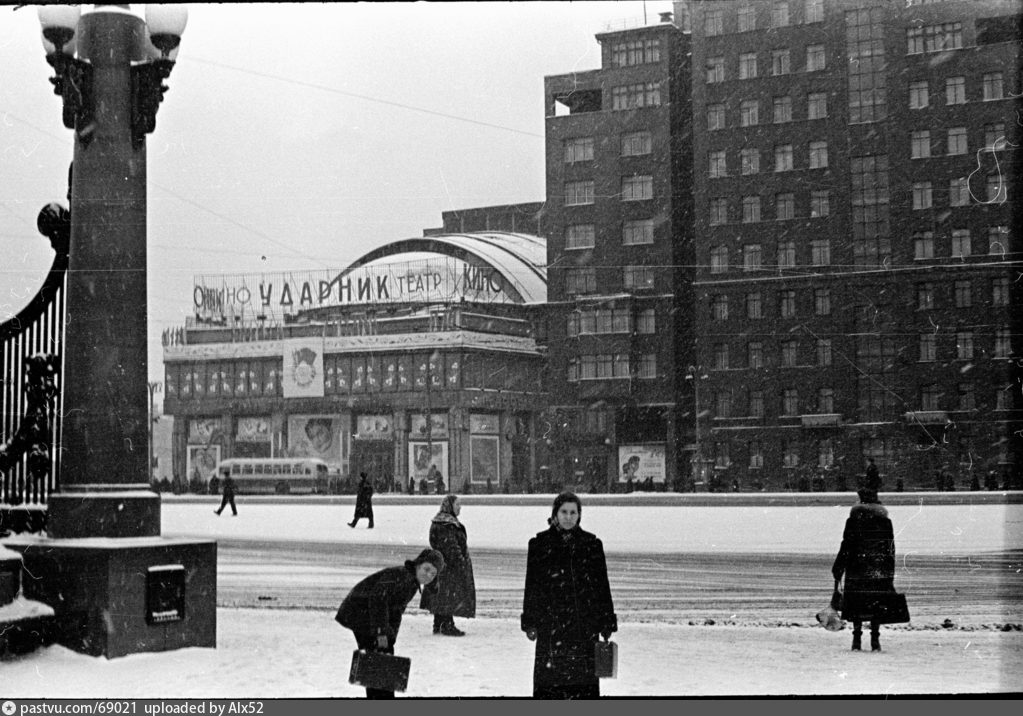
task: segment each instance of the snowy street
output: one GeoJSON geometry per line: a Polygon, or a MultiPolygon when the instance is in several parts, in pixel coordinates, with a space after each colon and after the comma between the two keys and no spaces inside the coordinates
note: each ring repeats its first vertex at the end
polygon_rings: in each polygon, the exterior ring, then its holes
{"type": "MultiPolygon", "coordinates": [[[[653,696],[986,693],[1023,689],[1023,579],[1020,575],[1023,505],[896,505],[889,508],[896,534],[896,588],[907,594],[913,622],[882,628],[883,653],[850,652],[850,629],[832,634],[815,625],[813,614],[825,605],[831,589],[830,566],[852,498],[842,495],[833,506],[771,507],[610,506],[584,499],[582,526],[603,539],[619,621],[620,667],[618,678],[601,682],[604,695],[653,696]]],[[[436,504],[375,504],[376,529],[348,528],[351,504],[276,504],[238,498],[239,517],[211,514],[218,502],[211,498],[163,502],[163,536],[211,538],[218,540],[218,648],[135,655],[109,661],[75,654],[57,645],[0,666],[6,697],[354,697],[363,691],[346,683],[353,638],[332,620],[336,606],[350,587],[369,572],[413,556],[423,545],[436,504]]],[[[544,526],[549,507],[532,505],[467,505],[460,516],[468,531],[478,593],[478,618],[459,622],[468,635],[457,640],[431,634],[431,617],[411,602],[397,644],[397,653],[413,658],[408,697],[529,696],[533,648],[518,628],[526,541],[544,526]]]]}

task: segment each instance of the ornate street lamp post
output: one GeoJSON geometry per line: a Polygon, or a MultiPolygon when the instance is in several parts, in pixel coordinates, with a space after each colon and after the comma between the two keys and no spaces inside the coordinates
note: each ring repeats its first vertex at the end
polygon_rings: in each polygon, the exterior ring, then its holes
{"type": "Polygon", "coordinates": [[[146,135],[155,129],[155,118],[187,19],[184,6],[147,6],[145,21],[131,13],[127,5],[98,5],[83,13],[78,6],[46,5],[38,10],[54,90],[63,100],[63,122],[75,135],[71,183],[70,242],[66,300],[67,313],[62,371],[63,417],[59,487],[47,502],[47,539],[11,545],[24,552],[24,597],[49,604],[55,611],[57,641],[78,651],[110,657],[136,652],[216,645],[216,542],[160,538],[160,496],[150,489],[149,404],[152,394],[147,368],[146,135]]]}

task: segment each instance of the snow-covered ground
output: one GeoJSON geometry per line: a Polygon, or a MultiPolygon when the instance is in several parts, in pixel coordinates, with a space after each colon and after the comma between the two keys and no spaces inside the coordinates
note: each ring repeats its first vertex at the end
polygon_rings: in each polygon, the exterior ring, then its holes
{"type": "MultiPolygon", "coordinates": [[[[604,695],[641,696],[1012,693],[1023,689],[1023,632],[985,629],[882,629],[882,653],[850,652],[850,630],[833,634],[812,626],[766,627],[623,622],[615,638],[621,647],[618,678],[601,682],[604,695]]],[[[0,698],[120,697],[125,698],[320,698],[361,696],[362,690],[346,682],[354,639],[333,621],[333,610],[218,609],[218,647],[129,656],[113,660],[83,656],[56,645],[0,665],[0,698]]],[[[848,507],[622,507],[585,505],[581,524],[601,537],[608,552],[647,554],[671,552],[776,552],[831,553],[837,549],[848,507]]],[[[411,607],[402,626],[396,651],[413,659],[408,697],[517,697],[530,695],[533,644],[524,638],[515,619],[489,617],[462,621],[469,635],[459,639],[431,635],[431,617],[411,607]]],[[[435,505],[376,505],[376,529],[347,528],[351,505],[248,504],[239,497],[239,517],[212,515],[213,499],[206,503],[164,503],[162,533],[168,537],[184,536],[257,541],[265,539],[387,544],[411,555],[423,545],[435,505]]],[[[898,554],[972,554],[1023,547],[1022,505],[891,507],[898,554]]],[[[542,506],[467,506],[461,514],[472,548],[524,549],[529,537],[543,528],[549,509],[542,506]]],[[[268,571],[267,581],[289,576],[268,571]]]]}
{"type": "MultiPolygon", "coordinates": [[[[603,695],[648,696],[986,693],[1019,691],[1023,685],[1023,632],[882,630],[882,653],[849,651],[850,631],[831,633],[819,628],[772,628],[625,624],[614,638],[620,645],[619,677],[601,682],[603,695]]],[[[218,649],[187,649],[166,653],[133,655],[109,661],[51,647],[13,662],[0,663],[0,698],[120,697],[125,698],[314,698],[362,696],[363,690],[346,682],[354,640],[327,612],[219,609],[218,649]]],[[[432,617],[411,613],[404,620],[395,651],[413,660],[407,697],[518,697],[531,695],[533,644],[526,639],[513,619],[463,620],[468,636],[453,638],[431,635],[432,617]]]]}
{"type": "MultiPolygon", "coordinates": [[[[587,505],[584,495],[581,526],[601,538],[607,552],[638,553],[696,552],[837,553],[849,507],[857,501],[854,495],[833,507],[756,507],[620,506],[587,505]]],[[[364,519],[354,531],[345,525],[352,517],[352,505],[250,504],[238,497],[239,517],[231,517],[229,511],[218,518],[210,511],[220,503],[212,498],[208,504],[165,502],[162,509],[162,535],[169,537],[183,536],[240,539],[302,540],[420,546],[426,542],[430,522],[439,504],[405,505],[378,501],[374,506],[376,529],[368,531],[364,519]]],[[[1023,547],[1023,505],[908,505],[887,507],[895,531],[898,554],[973,554],[1023,547]]],[[[465,507],[459,517],[467,529],[470,548],[525,549],[529,539],[547,526],[549,506],[471,505],[465,507]]]]}

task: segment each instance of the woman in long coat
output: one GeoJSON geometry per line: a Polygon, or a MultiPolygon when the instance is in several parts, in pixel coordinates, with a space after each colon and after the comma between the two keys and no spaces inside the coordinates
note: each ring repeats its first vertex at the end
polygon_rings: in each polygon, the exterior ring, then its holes
{"type": "Polygon", "coordinates": [[[606,561],[601,540],[580,528],[581,502],[575,494],[565,492],[555,498],[549,528],[529,540],[521,627],[530,640],[536,640],[533,676],[533,695],[537,698],[599,698],[599,681],[595,674],[594,649],[600,635],[606,639],[618,628],[607,575],[606,561]]]}
{"type": "Polygon", "coordinates": [[[853,623],[853,650],[861,650],[862,621],[870,621],[870,642],[872,651],[880,651],[879,632],[882,603],[888,600],[887,595],[894,593],[895,554],[893,528],[886,509],[880,504],[876,489],[868,488],[859,489],[860,503],[852,507],[845,526],[842,543],[832,569],[836,585],[845,576],[842,617],[853,623]]]}
{"type": "MultiPolygon", "coordinates": [[[[420,588],[430,584],[444,568],[444,558],[437,550],[425,549],[413,560],[406,560],[403,566],[389,567],[374,573],[357,583],[343,601],[335,617],[336,621],[353,632],[359,649],[392,654],[405,609],[420,588]]],[[[394,692],[367,688],[367,698],[393,698],[394,692]]]]}
{"type": "Polygon", "coordinates": [[[433,633],[451,636],[464,636],[465,632],[455,626],[454,617],[475,618],[476,600],[473,570],[467,547],[467,531],[458,518],[461,506],[457,496],[449,493],[444,499],[436,516],[432,519],[429,534],[430,546],[444,555],[446,566],[443,575],[432,583],[428,588],[424,588],[420,607],[434,613],[433,633]]]}

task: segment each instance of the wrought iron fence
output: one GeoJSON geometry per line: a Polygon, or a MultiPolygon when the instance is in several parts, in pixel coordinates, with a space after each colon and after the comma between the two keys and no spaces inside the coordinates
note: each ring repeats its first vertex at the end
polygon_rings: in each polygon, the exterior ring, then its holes
{"type": "Polygon", "coordinates": [[[45,281],[30,302],[17,314],[0,325],[0,506],[44,505],[50,493],[56,490],[59,473],[59,452],[61,424],[61,394],[60,385],[62,345],[65,319],[65,289],[68,261],[70,218],[67,210],[57,204],[49,204],[39,213],[38,230],[51,241],[55,256],[45,281]]]}

